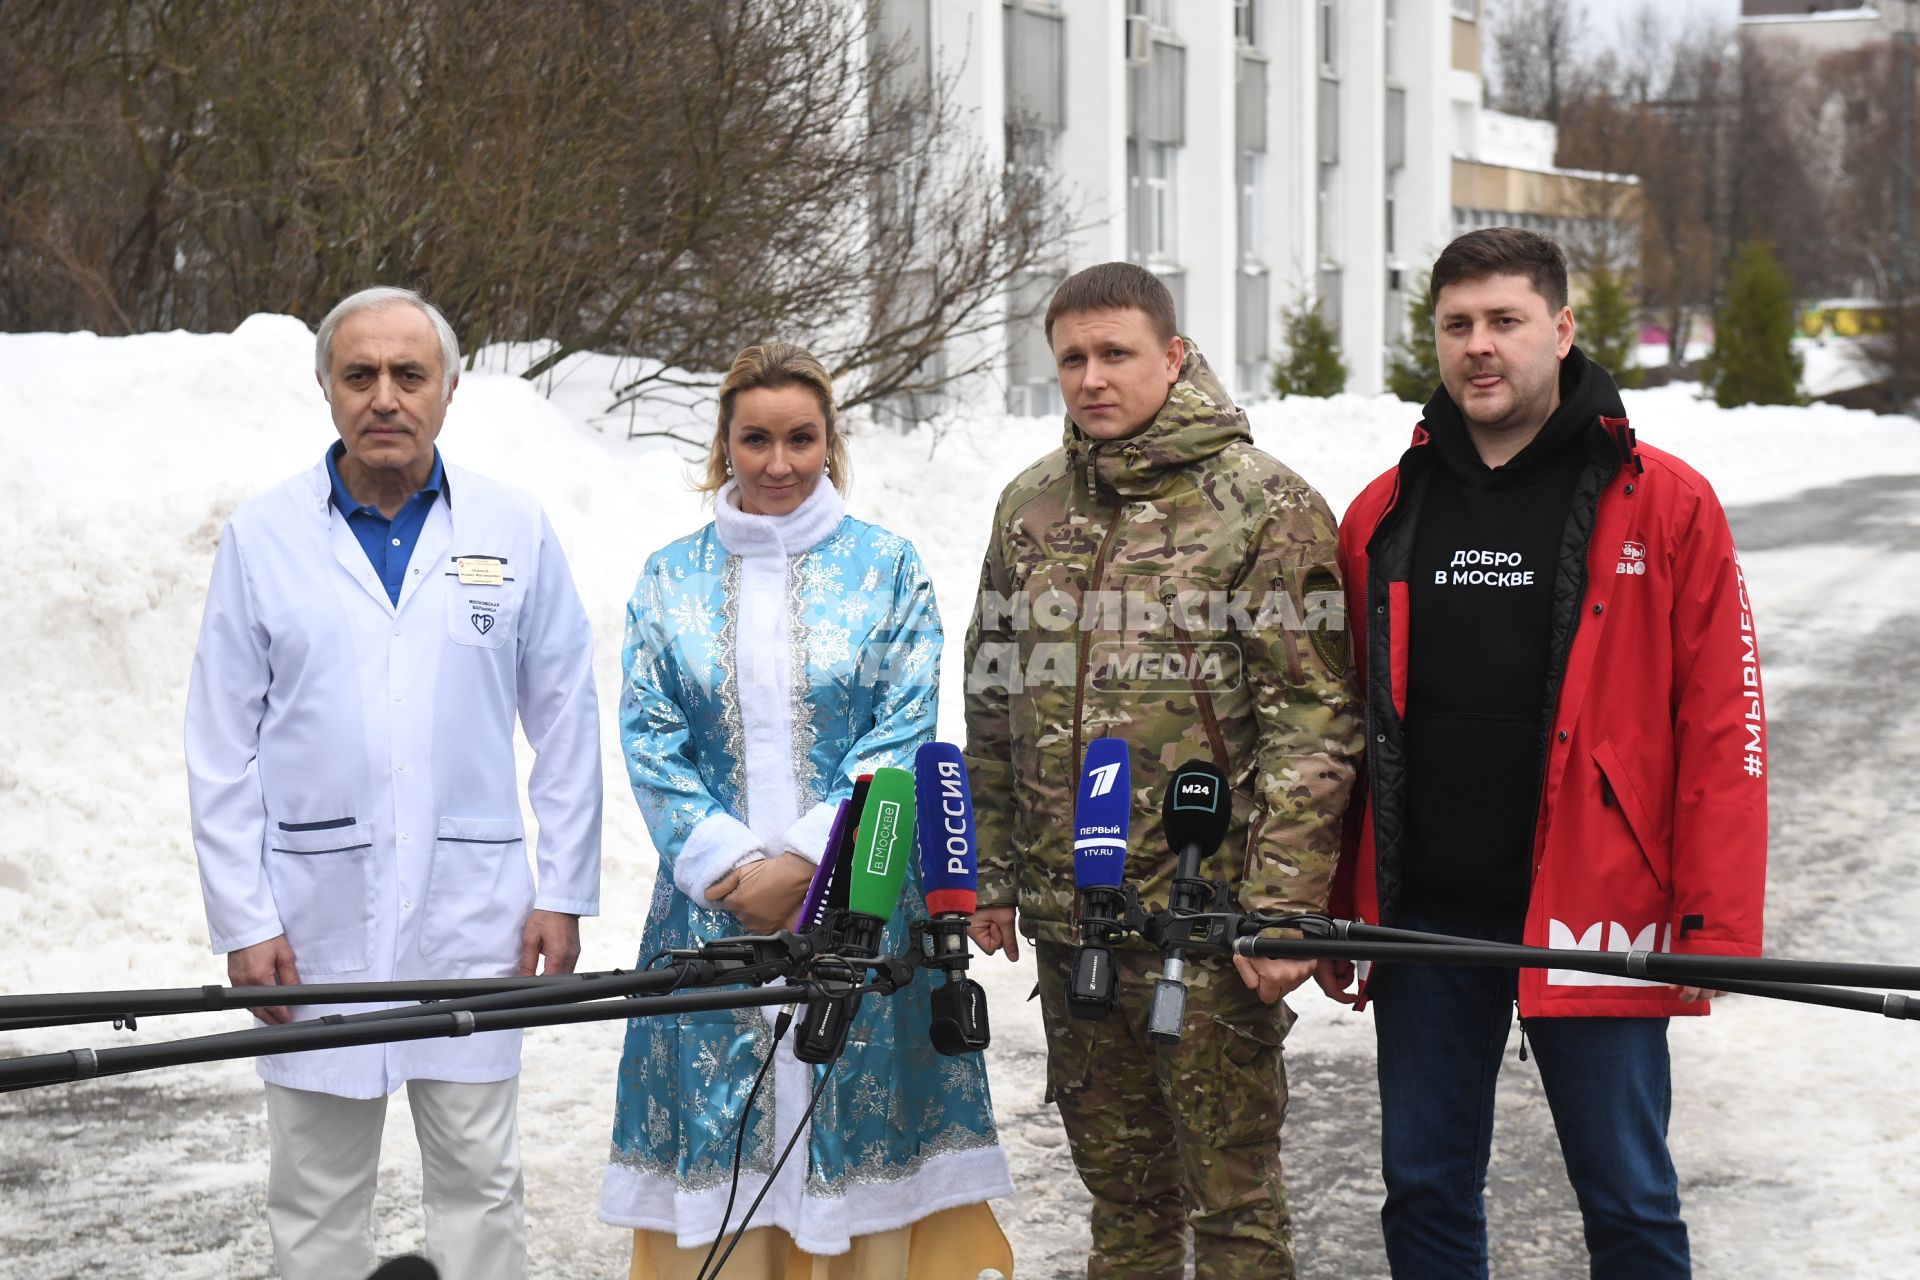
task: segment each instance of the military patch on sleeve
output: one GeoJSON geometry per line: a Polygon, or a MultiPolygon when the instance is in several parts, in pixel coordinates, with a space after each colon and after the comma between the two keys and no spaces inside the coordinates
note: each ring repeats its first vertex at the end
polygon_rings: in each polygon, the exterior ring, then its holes
{"type": "Polygon", "coordinates": [[[1345,676],[1351,669],[1351,645],[1346,616],[1345,597],[1336,573],[1326,565],[1315,565],[1307,571],[1302,584],[1304,619],[1313,648],[1321,660],[1334,674],[1345,676]]]}

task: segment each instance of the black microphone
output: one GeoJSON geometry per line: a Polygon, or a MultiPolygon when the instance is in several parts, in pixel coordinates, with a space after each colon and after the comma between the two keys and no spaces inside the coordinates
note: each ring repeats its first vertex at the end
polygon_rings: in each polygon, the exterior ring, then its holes
{"type": "Polygon", "coordinates": [[[392,1259],[381,1265],[369,1276],[367,1280],[439,1280],[439,1272],[430,1262],[416,1255],[403,1255],[392,1259]]]}
{"type": "Polygon", "coordinates": [[[1117,999],[1112,943],[1125,935],[1120,919],[1125,910],[1124,870],[1128,843],[1131,801],[1129,745],[1123,738],[1103,737],[1088,743],[1075,808],[1074,868],[1076,889],[1081,901],[1080,945],[1076,947],[1066,998],[1070,1016],[1094,1020],[1107,1018],[1117,999]]]}
{"type": "Polygon", "coordinates": [[[816,943],[824,951],[837,951],[844,935],[845,917],[849,908],[851,871],[854,848],[865,813],[868,795],[874,779],[872,774],[863,774],[857,778],[849,801],[843,810],[844,821],[836,823],[829,850],[816,874],[816,885],[810,889],[808,897],[814,904],[814,915],[803,923],[813,930],[816,943]]]}
{"type": "Polygon", "coordinates": [[[932,990],[929,1037],[937,1052],[950,1056],[979,1052],[991,1042],[984,990],[965,973],[969,966],[968,925],[977,904],[977,852],[969,780],[962,752],[952,744],[933,740],[918,749],[915,762],[919,851],[932,951],[931,966],[946,971],[947,981],[932,990]]]}
{"type": "MultiPolygon", "coordinates": [[[[1163,803],[1163,827],[1170,848],[1178,853],[1176,876],[1171,890],[1169,915],[1176,916],[1205,909],[1211,886],[1199,878],[1200,862],[1216,850],[1225,837],[1231,818],[1231,798],[1226,775],[1209,761],[1190,761],[1176,770],[1168,784],[1163,803]]],[[[1167,945],[1162,974],[1156,981],[1148,1019],[1149,1039],[1166,1044],[1177,1043],[1181,1036],[1186,999],[1184,945],[1167,945]]]]}

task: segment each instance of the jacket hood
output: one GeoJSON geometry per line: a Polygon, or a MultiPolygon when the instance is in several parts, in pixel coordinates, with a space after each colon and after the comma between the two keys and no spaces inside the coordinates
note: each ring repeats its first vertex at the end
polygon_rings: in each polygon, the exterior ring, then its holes
{"type": "Polygon", "coordinates": [[[1153,496],[1168,486],[1180,469],[1216,456],[1232,444],[1252,442],[1247,421],[1194,342],[1182,335],[1185,355],[1178,378],[1154,420],[1140,433],[1121,440],[1095,440],[1085,435],[1069,415],[1066,419],[1062,446],[1091,489],[1095,480],[1123,496],[1153,496]]]}
{"type": "Polygon", "coordinates": [[[1448,467],[1470,483],[1503,489],[1528,482],[1545,464],[1578,439],[1599,459],[1613,454],[1616,448],[1599,420],[1625,418],[1625,411],[1612,377],[1574,345],[1562,361],[1559,374],[1561,402],[1535,437],[1500,469],[1490,468],[1482,461],[1470,437],[1463,416],[1444,386],[1437,388],[1424,409],[1424,424],[1440,457],[1448,467]]]}

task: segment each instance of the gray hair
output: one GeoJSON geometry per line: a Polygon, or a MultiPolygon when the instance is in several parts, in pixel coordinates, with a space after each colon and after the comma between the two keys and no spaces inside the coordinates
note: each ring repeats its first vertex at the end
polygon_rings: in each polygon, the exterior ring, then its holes
{"type": "Polygon", "coordinates": [[[426,315],[438,336],[443,364],[443,398],[450,397],[457,374],[459,351],[457,336],[443,314],[416,291],[393,286],[374,286],[356,292],[336,304],[322,320],[316,334],[316,372],[324,390],[329,384],[332,342],[338,326],[349,316],[363,311],[383,309],[401,303],[413,305],[426,315]]]}

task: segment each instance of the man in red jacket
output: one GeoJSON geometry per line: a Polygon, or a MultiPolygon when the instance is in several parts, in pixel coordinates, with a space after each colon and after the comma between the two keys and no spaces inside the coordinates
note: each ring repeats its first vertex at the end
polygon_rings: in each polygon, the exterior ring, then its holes
{"type": "MultiPolygon", "coordinates": [[[[1760,953],[1766,833],[1765,727],[1751,609],[1722,507],[1704,479],[1674,457],[1636,442],[1610,376],[1575,348],[1564,258],[1554,242],[1528,231],[1492,227],[1458,237],[1437,259],[1431,277],[1441,381],[1402,460],[1355,499],[1341,527],[1341,565],[1368,710],[1368,764],[1350,812],[1335,912],[1403,928],[1552,947],[1752,955],[1760,953]]],[[[1316,977],[1335,999],[1374,1003],[1382,1109],[1383,1235],[1395,1279],[1488,1275],[1483,1199],[1497,1072],[1515,1006],[1536,1057],[1582,1217],[1595,1280],[1658,1280],[1690,1274],[1688,1243],[1666,1139],[1670,1105],[1668,1016],[1708,1013],[1710,992],[1560,970],[1380,965],[1357,993],[1352,964],[1323,961],[1316,977]]]]}

